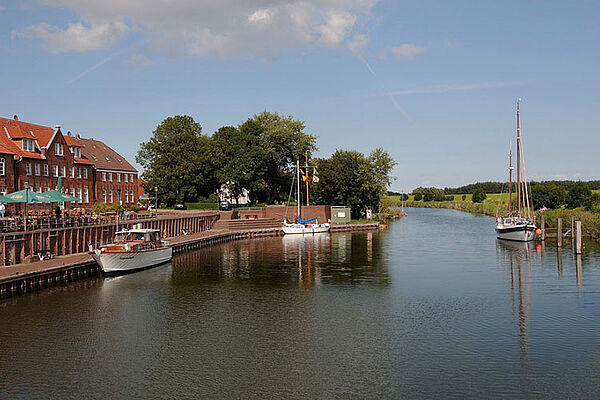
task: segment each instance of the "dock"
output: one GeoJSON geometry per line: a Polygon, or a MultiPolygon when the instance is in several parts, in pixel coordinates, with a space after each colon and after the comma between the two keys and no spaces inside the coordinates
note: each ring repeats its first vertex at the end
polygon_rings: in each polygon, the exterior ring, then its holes
{"type": "MultiPolygon", "coordinates": [[[[95,276],[101,273],[100,267],[86,251],[73,254],[58,256],[53,259],[0,267],[0,298],[21,294],[46,288],[95,276]]],[[[212,229],[185,235],[181,235],[168,238],[172,245],[174,254],[178,254],[230,241],[264,237],[282,236],[284,231],[279,227],[263,227],[256,229],[249,229],[239,230],[228,230],[212,229]]],[[[378,223],[362,223],[360,224],[352,224],[332,225],[331,232],[374,230],[380,229],[385,226],[378,223]]]]}

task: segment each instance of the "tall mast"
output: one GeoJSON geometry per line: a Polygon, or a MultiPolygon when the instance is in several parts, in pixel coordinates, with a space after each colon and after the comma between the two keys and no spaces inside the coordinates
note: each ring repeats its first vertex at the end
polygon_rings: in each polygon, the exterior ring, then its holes
{"type": "Polygon", "coordinates": [[[517,199],[518,215],[521,216],[521,138],[520,115],[520,98],[517,102],[517,141],[516,145],[517,157],[517,199]]]}
{"type": "MultiPolygon", "coordinates": [[[[308,152],[306,152],[305,155],[305,169],[307,179],[309,175],[308,162],[308,152]]],[[[309,205],[309,182],[310,181],[306,180],[306,201],[308,207],[309,205]]]]}
{"type": "Polygon", "coordinates": [[[297,220],[298,224],[301,218],[300,194],[300,169],[299,158],[297,161],[297,220]]]}
{"type": "Polygon", "coordinates": [[[513,170],[512,161],[512,145],[509,154],[509,216],[512,216],[512,196],[513,192],[512,187],[512,174],[513,170]]]}

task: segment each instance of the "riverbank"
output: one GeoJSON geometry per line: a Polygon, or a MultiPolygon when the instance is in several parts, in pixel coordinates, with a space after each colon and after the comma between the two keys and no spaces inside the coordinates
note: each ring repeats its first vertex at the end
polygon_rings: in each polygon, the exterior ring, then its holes
{"type": "MultiPolygon", "coordinates": [[[[586,235],[594,239],[600,239],[600,214],[580,209],[566,209],[550,210],[550,209],[543,212],[536,211],[535,214],[536,221],[540,221],[542,214],[544,215],[546,227],[552,229],[557,229],[557,219],[561,218],[563,222],[563,230],[570,230],[571,216],[577,221],[582,221],[583,230],[586,235]]],[[[503,200],[496,198],[491,199],[487,199],[481,203],[474,203],[470,201],[434,201],[430,202],[414,201],[408,201],[404,203],[404,207],[427,208],[438,208],[453,209],[466,212],[494,217],[498,214],[498,210],[506,209],[507,205],[503,200]]],[[[395,207],[401,204],[394,204],[395,207]]]]}
{"type": "MultiPolygon", "coordinates": [[[[49,260],[17,264],[0,268],[0,298],[16,294],[28,292],[51,287],[64,283],[75,281],[100,274],[100,268],[87,251],[73,254],[62,256],[49,260]]],[[[180,253],[216,244],[237,240],[270,236],[283,236],[283,231],[279,228],[263,228],[239,230],[235,229],[230,230],[212,229],[187,235],[176,236],[168,238],[172,245],[174,254],[180,253]]],[[[380,229],[386,225],[376,223],[352,223],[352,224],[333,225],[331,231],[336,232],[380,229]]]]}

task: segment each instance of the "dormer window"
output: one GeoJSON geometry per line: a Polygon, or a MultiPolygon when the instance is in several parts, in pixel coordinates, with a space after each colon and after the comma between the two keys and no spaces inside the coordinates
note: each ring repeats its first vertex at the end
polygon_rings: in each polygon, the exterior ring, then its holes
{"type": "Polygon", "coordinates": [[[71,151],[74,157],[77,158],[81,158],[81,148],[77,147],[71,147],[71,151]]]}
{"type": "Polygon", "coordinates": [[[59,143],[56,143],[55,146],[55,155],[62,156],[64,155],[63,144],[59,143]]]}
{"type": "Polygon", "coordinates": [[[34,140],[24,138],[22,142],[23,147],[23,151],[28,152],[35,152],[35,145],[34,140]]]}

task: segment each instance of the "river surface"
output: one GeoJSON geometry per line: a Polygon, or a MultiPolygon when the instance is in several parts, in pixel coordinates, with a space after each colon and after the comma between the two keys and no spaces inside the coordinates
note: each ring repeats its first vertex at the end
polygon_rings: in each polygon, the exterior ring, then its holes
{"type": "Polygon", "coordinates": [[[257,239],[227,243],[175,257],[171,265],[116,278],[96,278],[0,301],[0,398],[53,399],[100,399],[293,398],[297,399],[404,398],[598,398],[600,394],[600,254],[589,246],[579,264],[567,239],[559,257],[556,246],[497,242],[492,219],[451,210],[409,209],[407,217],[377,232],[257,239]]]}

